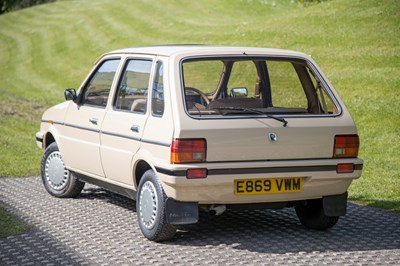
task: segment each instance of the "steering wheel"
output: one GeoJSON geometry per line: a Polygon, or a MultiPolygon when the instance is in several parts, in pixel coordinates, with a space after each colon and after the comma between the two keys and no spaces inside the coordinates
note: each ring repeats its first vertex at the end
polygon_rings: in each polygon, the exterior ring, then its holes
{"type": "Polygon", "coordinates": [[[211,102],[210,101],[208,98],[203,92],[196,88],[190,87],[185,87],[185,94],[186,96],[186,91],[192,91],[197,94],[201,96],[204,101],[205,101],[207,105],[211,102]]]}

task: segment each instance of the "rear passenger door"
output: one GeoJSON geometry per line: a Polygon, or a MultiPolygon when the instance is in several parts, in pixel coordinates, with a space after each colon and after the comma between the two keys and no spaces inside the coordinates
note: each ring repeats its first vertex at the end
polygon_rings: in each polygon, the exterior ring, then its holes
{"type": "Polygon", "coordinates": [[[133,167],[132,162],[133,157],[140,147],[144,128],[148,117],[149,89],[151,70],[153,65],[154,57],[141,57],[139,58],[127,58],[121,73],[113,101],[113,105],[107,112],[104,119],[101,130],[101,156],[103,167],[106,177],[115,181],[129,185],[133,185],[132,172],[133,167]]]}

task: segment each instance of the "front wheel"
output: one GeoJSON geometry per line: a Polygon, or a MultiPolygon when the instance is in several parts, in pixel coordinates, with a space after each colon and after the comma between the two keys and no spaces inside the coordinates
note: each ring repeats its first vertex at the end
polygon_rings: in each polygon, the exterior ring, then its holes
{"type": "Polygon", "coordinates": [[[167,197],[160,183],[153,170],[148,170],[143,175],[139,184],[136,203],[136,208],[139,226],[143,235],[148,239],[154,241],[170,240],[175,235],[176,229],[166,221],[166,209],[165,204],[167,197]]]}
{"type": "Polygon", "coordinates": [[[70,172],[65,168],[63,160],[60,152],[56,143],[51,143],[46,149],[42,159],[41,168],[41,175],[44,186],[48,193],[56,197],[63,198],[70,198],[75,197],[80,194],[85,184],[84,182],[80,181],[70,172]]]}
{"type": "Polygon", "coordinates": [[[330,228],[334,226],[338,222],[339,216],[325,216],[323,209],[322,198],[317,200],[308,200],[305,205],[299,204],[294,206],[298,217],[301,223],[305,226],[312,229],[321,230],[325,230],[330,228]]]}

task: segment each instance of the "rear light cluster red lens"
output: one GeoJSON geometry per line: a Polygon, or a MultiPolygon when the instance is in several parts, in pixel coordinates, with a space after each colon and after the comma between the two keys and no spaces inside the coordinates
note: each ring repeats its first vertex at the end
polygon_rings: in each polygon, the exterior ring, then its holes
{"type": "Polygon", "coordinates": [[[337,135],[336,137],[335,135],[334,152],[333,157],[336,158],[354,158],[358,156],[359,146],[359,139],[358,135],[337,135]]]}
{"type": "Polygon", "coordinates": [[[171,163],[187,163],[206,162],[206,139],[173,139],[171,147],[171,163]]]}
{"type": "Polygon", "coordinates": [[[203,168],[199,168],[201,169],[188,169],[186,173],[187,180],[188,179],[197,179],[206,178],[207,176],[207,169],[203,168]]]}
{"type": "Polygon", "coordinates": [[[350,163],[347,163],[343,164],[338,164],[337,167],[336,172],[340,174],[341,173],[350,173],[354,172],[354,164],[350,163]]]}

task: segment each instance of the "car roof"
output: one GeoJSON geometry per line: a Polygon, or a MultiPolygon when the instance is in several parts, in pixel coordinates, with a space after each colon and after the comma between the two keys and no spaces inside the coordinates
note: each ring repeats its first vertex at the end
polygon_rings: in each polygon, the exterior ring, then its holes
{"type": "Polygon", "coordinates": [[[168,57],[193,53],[194,56],[196,53],[203,54],[207,53],[215,55],[216,54],[226,54],[241,55],[245,54],[252,55],[273,55],[294,56],[307,57],[306,54],[294,51],[281,49],[269,48],[247,47],[223,46],[208,45],[194,44],[178,44],[174,45],[167,45],[151,46],[135,47],[116,50],[109,52],[104,55],[117,54],[142,54],[164,56],[168,57]]]}

